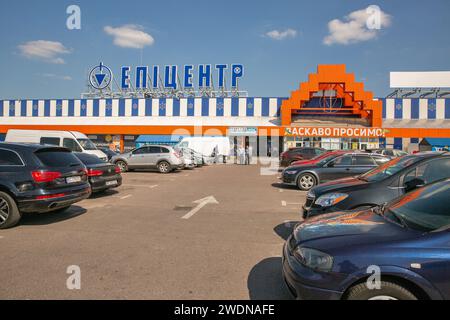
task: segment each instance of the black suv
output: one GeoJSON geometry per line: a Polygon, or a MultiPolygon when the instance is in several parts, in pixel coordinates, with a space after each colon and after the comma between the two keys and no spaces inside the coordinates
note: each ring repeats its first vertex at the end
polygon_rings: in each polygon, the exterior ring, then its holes
{"type": "Polygon", "coordinates": [[[58,147],[39,145],[0,143],[0,229],[12,227],[18,223],[23,213],[41,213],[64,209],[74,203],[89,197],[91,193],[91,189],[87,179],[86,168],[75,155],[71,153],[69,149],[58,147]]]}
{"type": "Polygon", "coordinates": [[[359,209],[367,207],[373,207],[382,205],[418,187],[435,182],[442,179],[450,178],[450,153],[446,152],[426,152],[396,158],[364,174],[354,177],[336,180],[319,185],[313,188],[308,192],[305,204],[303,206],[303,217],[306,218],[322,214],[345,210],[359,209]]]}

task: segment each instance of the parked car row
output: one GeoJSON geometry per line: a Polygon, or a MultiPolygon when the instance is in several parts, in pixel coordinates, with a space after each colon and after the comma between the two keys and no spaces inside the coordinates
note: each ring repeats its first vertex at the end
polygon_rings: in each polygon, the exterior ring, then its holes
{"type": "MultiPolygon", "coordinates": [[[[448,280],[450,265],[449,247],[450,237],[450,152],[429,152],[402,156],[383,163],[365,173],[320,184],[309,191],[301,214],[305,220],[297,225],[284,246],[282,262],[283,277],[291,293],[298,299],[354,299],[377,300],[450,299],[450,287],[448,280]],[[373,272],[378,272],[380,281],[375,289],[367,283],[373,272]]],[[[366,155],[374,159],[374,154],[366,155]]],[[[357,154],[344,154],[353,157],[357,154]]]]}
{"type": "Polygon", "coordinates": [[[121,172],[118,167],[99,158],[96,152],[72,152],[69,148],[47,144],[19,143],[0,143],[0,229],[10,228],[17,224],[21,218],[23,213],[42,213],[63,210],[75,203],[87,198],[93,193],[100,192],[120,186],[122,182],[121,172]]]}
{"type": "MultiPolygon", "coordinates": [[[[280,167],[286,167],[304,164],[308,164],[307,160],[317,160],[329,154],[329,152],[343,153],[348,152],[362,152],[364,151],[346,150],[342,150],[328,151],[322,148],[310,147],[297,147],[295,148],[291,148],[284,152],[280,153],[280,167]]],[[[375,149],[373,150],[366,150],[365,153],[370,153],[379,155],[384,156],[391,159],[398,157],[403,156],[407,154],[406,152],[400,150],[390,149],[375,149]]]]}
{"type": "Polygon", "coordinates": [[[9,130],[5,139],[6,143],[0,143],[0,229],[12,227],[18,223],[23,213],[41,213],[67,209],[72,204],[87,198],[93,193],[100,192],[120,186],[122,182],[121,172],[131,171],[137,169],[156,169],[162,173],[168,173],[177,169],[192,168],[204,165],[208,161],[204,155],[187,147],[191,144],[195,146],[199,139],[183,140],[184,146],[176,146],[146,145],[125,153],[119,154],[107,148],[100,150],[82,133],[69,131],[35,130],[9,130]]]}
{"type": "Polygon", "coordinates": [[[89,197],[92,191],[88,178],[88,173],[85,166],[69,149],[61,147],[41,145],[0,143],[0,229],[8,228],[17,224],[21,218],[23,213],[41,213],[64,209],[77,202],[89,197]]]}
{"type": "Polygon", "coordinates": [[[122,172],[131,171],[139,169],[155,169],[162,173],[167,173],[181,169],[192,169],[210,163],[207,157],[189,148],[177,146],[155,145],[145,145],[125,153],[114,155],[110,160],[110,162],[118,166],[122,172]]]}

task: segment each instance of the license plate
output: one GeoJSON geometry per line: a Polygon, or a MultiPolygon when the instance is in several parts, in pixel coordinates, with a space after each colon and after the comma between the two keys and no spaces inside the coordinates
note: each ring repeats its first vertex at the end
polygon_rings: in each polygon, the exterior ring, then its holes
{"type": "Polygon", "coordinates": [[[110,186],[117,185],[117,181],[115,180],[111,181],[107,181],[106,183],[106,186],[110,186]]]}
{"type": "Polygon", "coordinates": [[[67,177],[66,179],[66,183],[71,184],[69,183],[74,183],[81,182],[81,176],[74,176],[72,177],[67,177]]]}

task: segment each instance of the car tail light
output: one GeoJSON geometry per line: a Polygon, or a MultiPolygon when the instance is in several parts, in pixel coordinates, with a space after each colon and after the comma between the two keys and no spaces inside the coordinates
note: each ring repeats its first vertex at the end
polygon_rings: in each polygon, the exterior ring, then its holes
{"type": "Polygon", "coordinates": [[[38,171],[33,171],[31,172],[33,180],[37,183],[51,182],[61,177],[63,175],[59,172],[53,171],[46,171],[40,170],[38,171]]]}
{"type": "Polygon", "coordinates": [[[63,193],[58,193],[60,194],[44,195],[36,196],[36,199],[39,200],[43,200],[55,198],[63,197],[67,194],[63,193]]]}
{"type": "Polygon", "coordinates": [[[115,168],[115,172],[116,174],[120,174],[121,173],[121,169],[117,166],[115,168]]]}
{"type": "Polygon", "coordinates": [[[179,152],[175,151],[174,153],[176,157],[181,158],[181,154],[179,152]]]}
{"type": "Polygon", "coordinates": [[[103,171],[101,170],[96,169],[92,169],[88,168],[87,171],[87,175],[90,177],[96,176],[100,176],[103,175],[103,171]]]}

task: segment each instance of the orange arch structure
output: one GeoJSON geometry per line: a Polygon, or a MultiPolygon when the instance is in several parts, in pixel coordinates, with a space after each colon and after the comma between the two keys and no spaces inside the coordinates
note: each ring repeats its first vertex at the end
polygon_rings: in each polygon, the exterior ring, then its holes
{"type": "Polygon", "coordinates": [[[369,119],[372,127],[381,127],[382,123],[382,102],[374,99],[372,92],[364,91],[364,84],[359,82],[355,82],[355,76],[351,73],[346,73],[346,65],[319,65],[317,69],[317,73],[309,75],[309,81],[301,83],[299,89],[292,92],[291,97],[283,102],[281,108],[281,122],[282,126],[290,126],[292,122],[292,111],[305,109],[305,104],[312,99],[314,94],[320,91],[333,90],[336,92],[336,97],[343,99],[345,106],[350,106],[353,114],[365,119],[369,119]]]}

